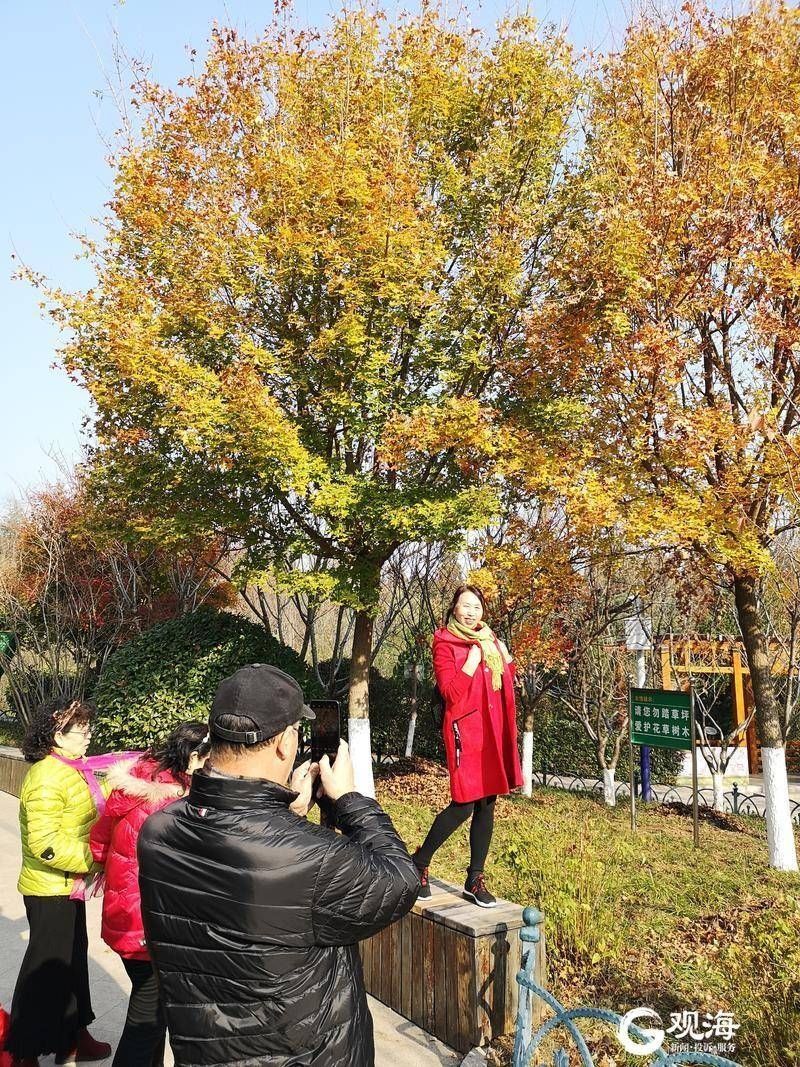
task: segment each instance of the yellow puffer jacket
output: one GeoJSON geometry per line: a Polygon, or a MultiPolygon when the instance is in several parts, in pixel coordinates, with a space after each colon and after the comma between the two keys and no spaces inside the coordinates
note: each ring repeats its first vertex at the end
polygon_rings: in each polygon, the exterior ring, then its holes
{"type": "Polygon", "coordinates": [[[32,765],[23,782],[20,797],[20,825],[22,844],[22,867],[17,888],[22,895],[43,896],[70,895],[75,874],[96,870],[89,844],[90,830],[98,815],[93,799],[82,773],[50,755],[32,765]]]}

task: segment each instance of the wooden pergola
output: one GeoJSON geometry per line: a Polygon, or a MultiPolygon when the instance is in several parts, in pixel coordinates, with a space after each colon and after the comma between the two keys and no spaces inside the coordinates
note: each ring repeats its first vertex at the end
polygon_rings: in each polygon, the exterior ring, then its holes
{"type": "MultiPolygon", "coordinates": [[[[744,663],[744,651],[741,642],[731,637],[692,637],[668,635],[655,640],[654,649],[660,659],[663,688],[684,690],[689,688],[692,676],[702,675],[731,676],[731,699],[733,714],[733,725],[739,726],[745,723],[753,708],[753,698],[749,669],[744,663]]],[[[738,743],[740,747],[746,745],[750,773],[760,773],[760,750],[754,722],[750,721],[743,740],[738,743]]]]}

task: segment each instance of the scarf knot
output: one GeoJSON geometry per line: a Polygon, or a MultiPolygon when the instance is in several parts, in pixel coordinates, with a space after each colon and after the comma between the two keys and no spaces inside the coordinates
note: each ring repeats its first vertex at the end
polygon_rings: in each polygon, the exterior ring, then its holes
{"type": "Polygon", "coordinates": [[[493,632],[487,624],[483,623],[476,629],[471,629],[458,622],[455,618],[451,618],[447,625],[447,630],[454,635],[465,641],[478,644],[481,649],[483,662],[490,669],[492,689],[497,692],[501,689],[504,669],[504,661],[496,644],[493,632]]]}

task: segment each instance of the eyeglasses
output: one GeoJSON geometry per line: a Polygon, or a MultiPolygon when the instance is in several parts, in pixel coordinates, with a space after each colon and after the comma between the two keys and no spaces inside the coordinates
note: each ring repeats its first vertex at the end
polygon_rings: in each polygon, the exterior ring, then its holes
{"type": "Polygon", "coordinates": [[[87,736],[91,735],[93,731],[93,727],[88,723],[84,723],[80,724],[68,725],[63,731],[65,733],[72,732],[81,733],[87,736]]]}

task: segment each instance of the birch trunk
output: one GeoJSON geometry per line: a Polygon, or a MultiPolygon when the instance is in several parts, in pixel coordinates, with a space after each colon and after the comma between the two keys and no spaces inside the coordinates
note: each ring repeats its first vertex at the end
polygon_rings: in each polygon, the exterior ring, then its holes
{"type": "Polygon", "coordinates": [[[533,717],[531,713],[526,712],[524,719],[524,728],[522,742],[522,764],[523,784],[522,791],[525,796],[532,797],[533,779],[533,717]]]}
{"type": "Polygon", "coordinates": [[[738,619],[747,656],[754,699],[756,722],[761,743],[769,865],[779,870],[798,871],[798,865],[789,798],[787,773],[780,712],[775,695],[771,669],[768,643],[761,620],[756,580],[753,576],[748,575],[734,579],[734,590],[738,619]]]}
{"type": "Polygon", "coordinates": [[[372,757],[371,734],[369,716],[369,673],[372,646],[373,622],[372,615],[360,610],[356,615],[353,639],[350,679],[348,717],[348,734],[350,753],[353,765],[355,785],[357,791],[368,797],[375,798],[372,757]]]}

